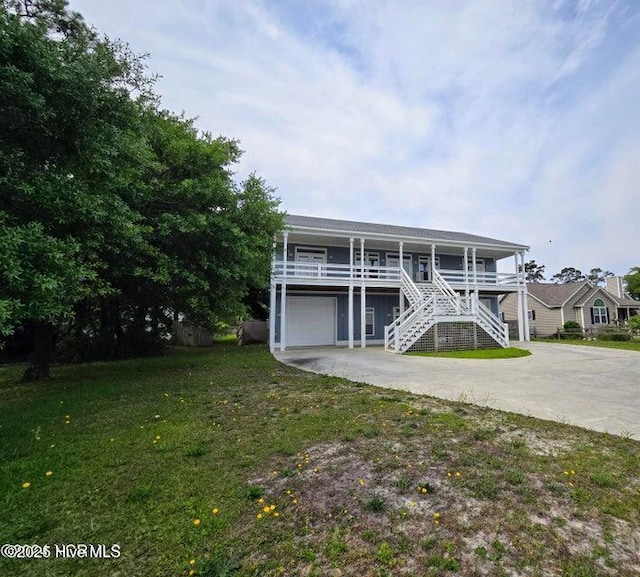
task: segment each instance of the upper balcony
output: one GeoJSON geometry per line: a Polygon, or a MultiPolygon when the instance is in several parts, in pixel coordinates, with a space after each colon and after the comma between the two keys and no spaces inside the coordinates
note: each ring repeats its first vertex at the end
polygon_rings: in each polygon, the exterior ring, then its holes
{"type": "MultiPolygon", "coordinates": [[[[325,263],[291,262],[275,261],[271,277],[278,283],[285,282],[292,284],[314,286],[348,286],[352,283],[365,283],[367,287],[386,287],[399,288],[401,284],[401,271],[400,267],[357,265],[325,263]]],[[[472,289],[477,286],[480,290],[500,292],[510,292],[518,289],[518,276],[514,273],[503,273],[476,271],[475,278],[472,270],[437,269],[443,278],[455,289],[459,290],[472,289]]],[[[430,271],[412,273],[411,275],[415,283],[430,283],[430,271]]]]}

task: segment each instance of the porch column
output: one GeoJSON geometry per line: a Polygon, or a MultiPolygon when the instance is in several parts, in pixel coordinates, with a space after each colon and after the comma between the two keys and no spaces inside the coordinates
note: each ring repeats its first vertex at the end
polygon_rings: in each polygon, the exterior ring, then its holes
{"type": "Polygon", "coordinates": [[[288,250],[288,232],[284,232],[283,237],[283,276],[287,277],[287,272],[288,250]]]}
{"type": "Polygon", "coordinates": [[[361,348],[366,348],[366,287],[363,281],[361,289],[361,348]]]}
{"type": "MultiPolygon", "coordinates": [[[[404,295],[402,287],[402,273],[401,271],[401,287],[399,290],[399,313],[401,316],[404,312],[404,295]]],[[[403,241],[399,241],[399,259],[401,270],[402,271],[403,265],[403,241]]]]}
{"type": "Polygon", "coordinates": [[[350,284],[348,291],[348,345],[349,349],[354,349],[354,287],[350,284]]]}
{"type": "Polygon", "coordinates": [[[350,268],[350,272],[349,277],[351,282],[353,281],[354,258],[354,238],[352,237],[351,236],[350,241],[349,260],[350,268]]]}
{"type": "Polygon", "coordinates": [[[465,298],[468,307],[469,305],[469,291],[468,258],[468,248],[466,245],[464,248],[464,256],[463,267],[464,271],[465,293],[465,298]]]}
{"type": "Polygon", "coordinates": [[[517,296],[517,308],[518,330],[518,341],[524,341],[524,318],[527,314],[527,310],[523,310],[522,285],[522,278],[524,272],[520,265],[518,252],[515,254],[516,272],[517,296]]]}
{"type": "Polygon", "coordinates": [[[349,277],[350,279],[348,291],[348,345],[349,349],[354,349],[354,288],[353,284],[354,272],[354,238],[351,236],[350,241],[349,257],[350,269],[349,277]]]}
{"type": "Polygon", "coordinates": [[[283,280],[281,284],[280,330],[280,351],[286,351],[286,280],[287,272],[288,250],[288,232],[284,232],[283,239],[283,280]]]}
{"type": "Polygon", "coordinates": [[[476,259],[477,251],[476,247],[472,247],[472,257],[473,261],[472,265],[473,277],[474,290],[476,298],[478,297],[478,293],[477,272],[477,264],[476,259]]]}
{"type": "Polygon", "coordinates": [[[361,336],[361,348],[366,348],[366,297],[365,274],[365,255],[364,251],[365,243],[365,239],[361,237],[360,241],[361,263],[361,328],[360,332],[361,336]]]}
{"type": "Polygon", "coordinates": [[[431,279],[433,283],[434,274],[435,269],[436,271],[435,262],[435,254],[436,248],[435,244],[431,244],[431,260],[430,264],[431,270],[431,279]]]}
{"type": "Polygon", "coordinates": [[[286,347],[286,290],[287,286],[285,281],[283,280],[281,287],[281,303],[280,326],[280,351],[285,351],[286,347]]]}
{"type": "Polygon", "coordinates": [[[275,350],[275,340],[276,318],[276,283],[272,280],[270,287],[270,298],[269,321],[269,339],[270,351],[272,354],[275,350]]]}
{"type": "Polygon", "coordinates": [[[524,314],[523,318],[524,322],[524,341],[529,341],[530,339],[529,319],[528,314],[528,294],[526,282],[526,275],[524,269],[525,259],[524,250],[520,255],[522,267],[522,290],[523,308],[524,314]]]}

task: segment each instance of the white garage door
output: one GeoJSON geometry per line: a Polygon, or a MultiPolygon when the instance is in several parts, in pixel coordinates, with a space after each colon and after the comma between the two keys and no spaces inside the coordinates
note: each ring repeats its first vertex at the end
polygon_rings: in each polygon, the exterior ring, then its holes
{"type": "Polygon", "coordinates": [[[336,327],[335,299],[322,297],[293,297],[287,297],[286,340],[286,346],[293,346],[334,345],[335,341],[336,327]]]}

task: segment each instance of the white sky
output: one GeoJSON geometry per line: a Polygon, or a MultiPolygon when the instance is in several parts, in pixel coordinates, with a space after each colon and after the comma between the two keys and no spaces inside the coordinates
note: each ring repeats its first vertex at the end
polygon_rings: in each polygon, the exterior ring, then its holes
{"type": "Polygon", "coordinates": [[[547,279],[567,265],[586,271],[597,266],[621,275],[640,262],[640,1],[486,0],[261,0],[71,0],[69,5],[102,33],[127,41],[136,53],[150,53],[149,68],[163,76],[157,86],[164,107],[197,118],[198,128],[239,140],[245,153],[236,173],[240,180],[254,170],[276,189],[284,210],[293,213],[468,232],[531,245],[527,258],[546,265],[547,279]]]}

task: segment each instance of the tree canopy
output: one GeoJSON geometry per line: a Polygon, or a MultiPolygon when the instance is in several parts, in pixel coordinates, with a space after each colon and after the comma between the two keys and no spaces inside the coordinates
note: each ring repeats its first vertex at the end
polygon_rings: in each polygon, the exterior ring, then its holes
{"type": "Polygon", "coordinates": [[[624,277],[625,286],[627,291],[631,297],[637,300],[640,300],[640,266],[636,266],[631,268],[628,273],[624,277]]]}
{"type": "Polygon", "coordinates": [[[531,283],[538,283],[545,280],[544,273],[545,269],[545,265],[538,265],[534,259],[524,263],[524,267],[526,282],[531,283]]]}
{"type": "Polygon", "coordinates": [[[231,168],[242,155],[237,141],[199,132],[192,120],[160,109],[143,57],[132,55],[125,44],[104,39],[85,25],[80,15],[68,10],[65,0],[0,0],[0,263],[0,335],[9,335],[18,325],[28,325],[43,338],[32,369],[35,377],[48,375],[47,363],[54,334],[64,352],[72,357],[139,354],[160,343],[172,317],[179,315],[209,326],[241,315],[246,294],[268,283],[272,239],[284,223],[273,190],[256,174],[236,184],[231,168]]]}
{"type": "Polygon", "coordinates": [[[553,275],[551,280],[559,284],[563,284],[582,281],[586,279],[585,275],[578,269],[571,267],[564,267],[560,272],[553,275]]]}

